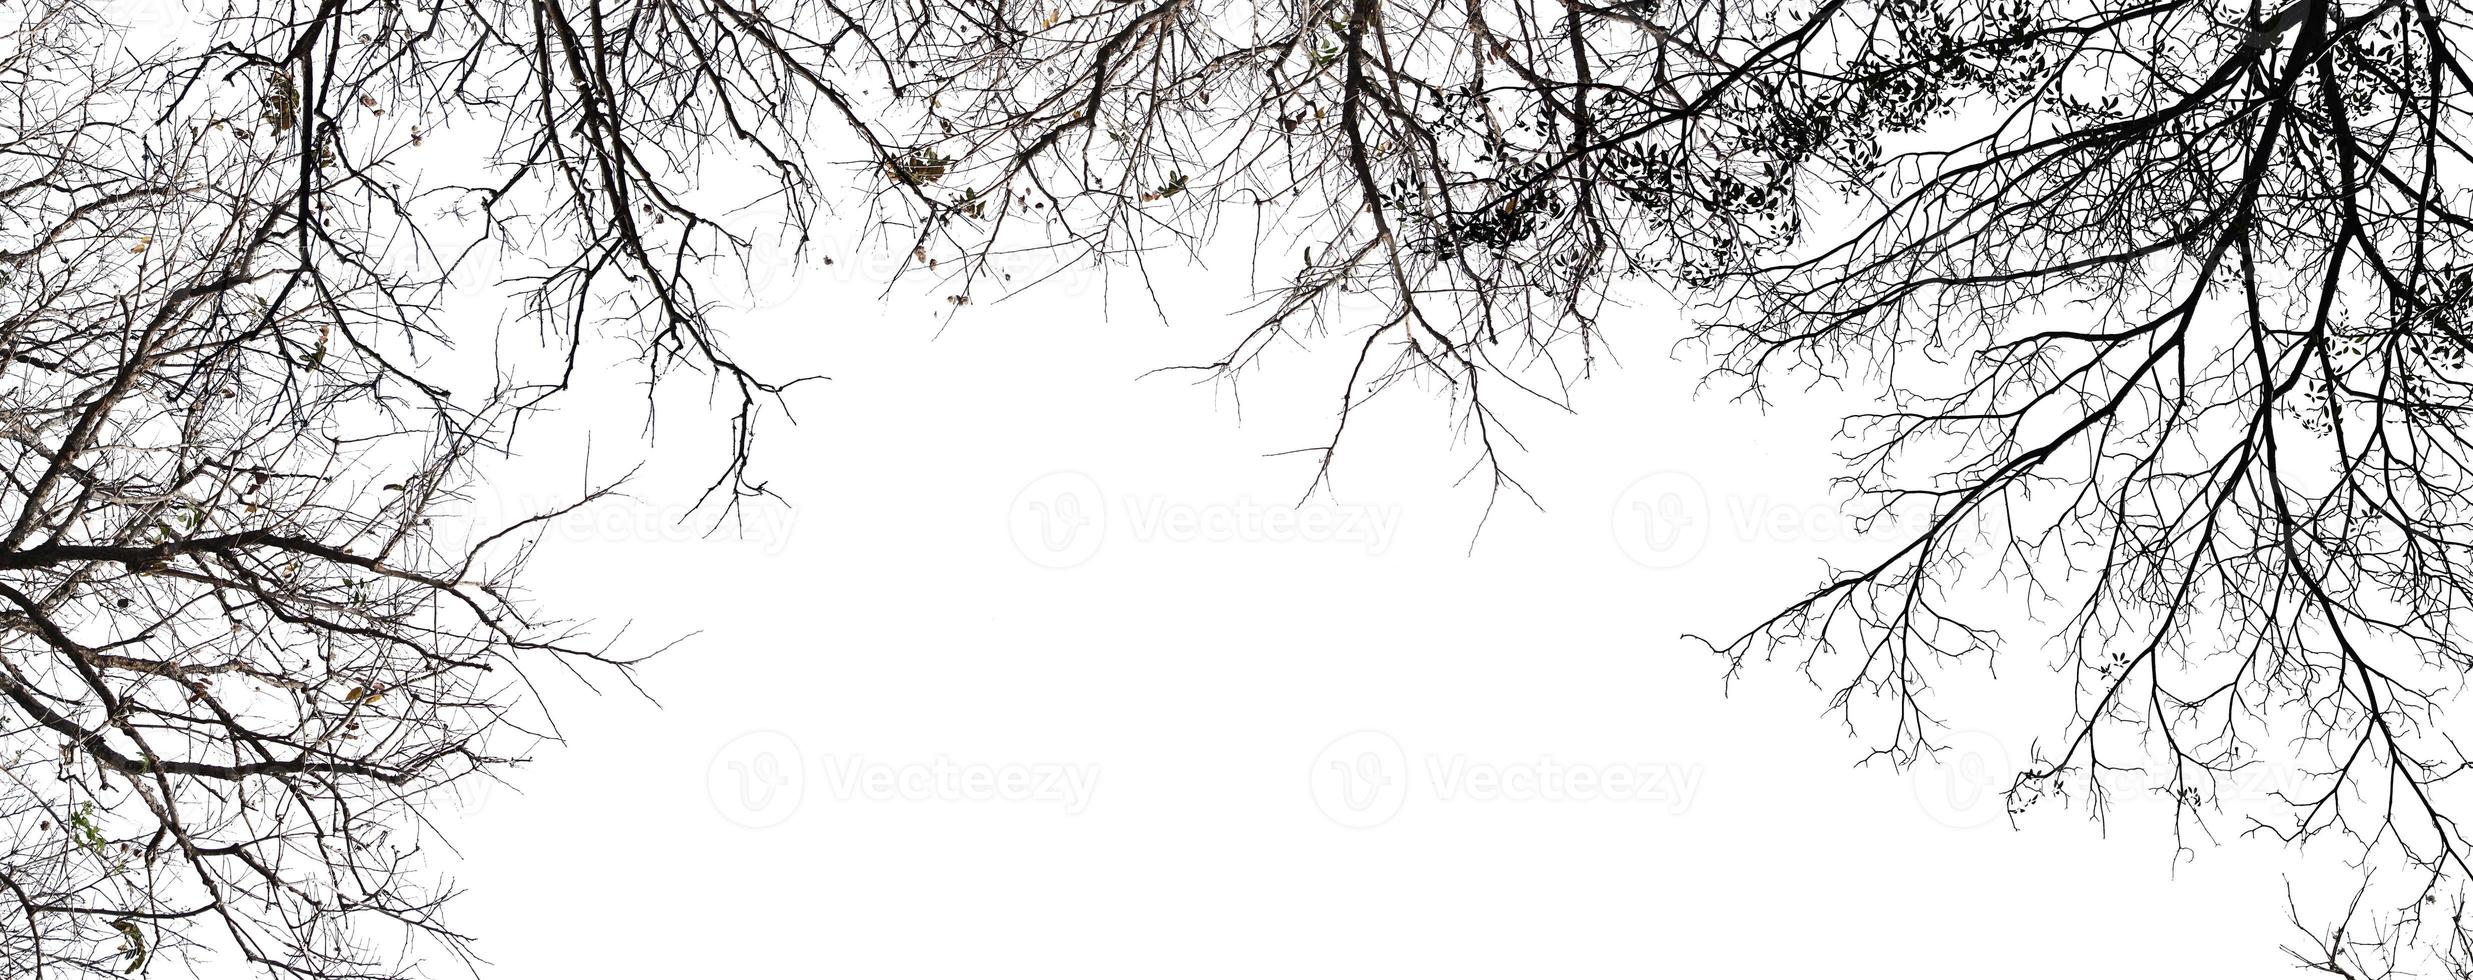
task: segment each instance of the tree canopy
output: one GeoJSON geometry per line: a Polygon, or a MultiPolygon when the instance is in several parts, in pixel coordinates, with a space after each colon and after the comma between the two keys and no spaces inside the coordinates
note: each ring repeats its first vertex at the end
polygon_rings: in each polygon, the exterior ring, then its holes
{"type": "Polygon", "coordinates": [[[2160,791],[2198,834],[2226,808],[2225,783],[2264,760],[2304,767],[2307,790],[2232,806],[2239,831],[2358,847],[2365,883],[2296,954],[2331,973],[2473,967],[2452,777],[2469,764],[2443,721],[2468,659],[2467,256],[2465,8],[2421,0],[2247,4],[2168,0],[1867,0],[1206,4],[1182,0],[336,0],[102,7],[70,0],[0,8],[0,273],[0,623],[19,639],[0,653],[1,882],[28,928],[0,934],[11,974],[115,973],[209,950],[288,976],[398,976],[463,948],[408,831],[424,801],[506,763],[491,746],[520,727],[527,665],[564,662],[623,675],[628,664],[529,606],[518,583],[538,515],[503,528],[441,530],[515,428],[617,352],[657,388],[696,378],[729,406],[709,507],[762,495],[757,434],[802,379],[749,368],[724,339],[732,285],[762,242],[800,247],[844,192],[956,305],[1013,288],[1012,258],[1137,265],[1242,234],[1276,284],[1198,377],[1229,382],[1270,370],[1291,343],[1355,351],[1315,483],[1343,456],[1357,407],[1404,386],[1443,391],[1491,495],[1520,495],[1501,406],[1560,405],[1617,337],[1693,341],[1723,387],[1752,398],[1821,380],[1876,395],[1881,409],[1850,419],[1849,492],[1874,506],[1925,509],[1922,529],[1714,646],[1735,670],[1784,659],[1822,683],[1858,738],[1901,766],[1930,755],[1945,725],[1935,679],[2049,641],[2076,698],[2014,786],[2014,807],[2160,791]],[[450,308],[483,256],[505,256],[506,325],[480,332],[450,308]],[[1681,334],[1628,322],[1613,302],[1626,280],[1687,298],[1697,322],[1681,334]],[[1988,582],[2048,618],[2040,636],[2000,635],[1988,582]],[[513,335],[517,357],[468,356],[513,335]]]}

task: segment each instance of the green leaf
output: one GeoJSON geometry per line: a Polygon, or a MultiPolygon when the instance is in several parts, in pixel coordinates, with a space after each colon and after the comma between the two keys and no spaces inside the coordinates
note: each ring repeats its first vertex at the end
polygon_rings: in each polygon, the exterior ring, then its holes
{"type": "Polygon", "coordinates": [[[131,945],[127,953],[130,963],[121,971],[124,975],[137,973],[149,958],[143,931],[128,918],[113,920],[111,924],[123,934],[131,945]]]}

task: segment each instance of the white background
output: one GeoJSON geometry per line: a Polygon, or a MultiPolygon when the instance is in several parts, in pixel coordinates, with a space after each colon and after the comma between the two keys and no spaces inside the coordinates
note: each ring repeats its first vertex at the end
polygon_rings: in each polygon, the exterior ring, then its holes
{"type": "MultiPolygon", "coordinates": [[[[744,534],[706,539],[668,522],[717,447],[718,431],[665,415],[655,477],[544,543],[532,580],[543,603],[638,652],[693,633],[640,676],[658,706],[589,671],[604,693],[537,671],[565,734],[451,827],[459,925],[501,977],[1456,976],[2229,976],[2283,969],[2285,853],[2223,824],[2182,863],[2155,807],[2123,800],[2108,828],[2055,809],[2013,831],[1986,785],[2027,751],[2017,736],[1964,735],[1947,768],[1872,768],[1791,663],[1758,665],[1728,691],[1720,661],[1684,634],[1740,631],[1864,547],[1839,525],[1831,433],[1849,395],[1789,392],[1767,413],[1698,387],[1703,367],[1671,305],[1648,301],[1607,318],[1622,357],[1577,392],[1578,416],[1537,408],[1513,413],[1527,451],[1506,458],[1544,508],[1507,501],[1478,535],[1483,488],[1452,483],[1467,461],[1439,401],[1406,391],[1368,411],[1344,452],[1336,492],[1303,502],[1311,459],[1265,455],[1323,441],[1352,337],[1281,355],[1231,396],[1144,370],[1212,358],[1246,326],[1235,276],[1164,272],[1175,315],[1164,324],[1129,281],[1055,289],[946,315],[932,284],[900,284],[887,302],[852,250],[832,269],[762,282],[733,332],[777,372],[833,375],[792,400],[800,422],[768,431],[759,468],[794,509],[759,509],[744,534]],[[1680,800],[1446,800],[1430,766],[1513,767],[1539,764],[1691,773],[1697,793],[1680,800]],[[939,762],[1098,774],[1089,800],[902,799],[834,786],[850,768],[939,762]],[[1151,523],[1152,513],[1222,520],[1268,508],[1337,521],[1379,514],[1397,522],[1388,541],[1249,524],[1222,536],[1151,523]],[[1354,765],[1369,744],[1390,781],[1370,814],[1333,798],[1334,760],[1354,765]],[[1063,555],[1039,550],[1034,502],[1059,507],[1060,491],[1091,517],[1063,555]]],[[[528,434],[519,464],[576,484],[581,432],[615,459],[641,417],[626,375],[613,374],[552,426],[528,434]]],[[[2005,662],[1997,689],[1980,671],[1952,679],[1944,715],[1959,731],[2038,731],[2062,717],[2015,715],[2007,689],[2058,693],[2031,643],[2005,662]]]]}

